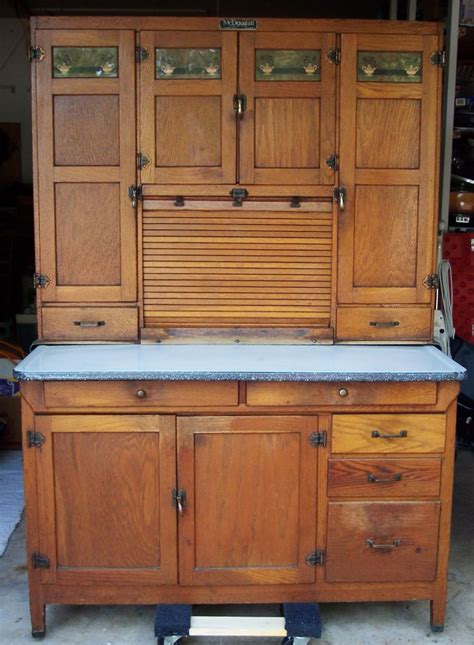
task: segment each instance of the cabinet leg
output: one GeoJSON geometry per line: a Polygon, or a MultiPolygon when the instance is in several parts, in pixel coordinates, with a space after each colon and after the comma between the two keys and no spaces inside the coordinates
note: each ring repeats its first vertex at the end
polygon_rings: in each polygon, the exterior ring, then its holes
{"type": "Polygon", "coordinates": [[[435,597],[430,603],[430,618],[431,628],[432,632],[437,633],[441,633],[444,629],[444,625],[446,609],[446,594],[442,594],[441,597],[435,597]]]}
{"type": "Polygon", "coordinates": [[[30,610],[32,630],[32,637],[36,639],[40,639],[44,637],[46,633],[45,610],[45,605],[41,601],[37,600],[32,597],[30,600],[30,610]]]}

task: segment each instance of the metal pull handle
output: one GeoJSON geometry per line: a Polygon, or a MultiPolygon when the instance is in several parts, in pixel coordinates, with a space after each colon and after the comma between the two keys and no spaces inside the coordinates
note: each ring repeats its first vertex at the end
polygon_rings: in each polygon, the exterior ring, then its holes
{"type": "Polygon", "coordinates": [[[378,483],[383,484],[388,483],[397,482],[402,480],[402,474],[400,473],[395,474],[391,477],[383,478],[378,477],[372,473],[368,473],[367,478],[368,482],[371,483],[378,483]]]}
{"type": "Polygon", "coordinates": [[[142,399],[146,397],[146,391],[142,389],[139,389],[136,393],[137,398],[142,399]]]}
{"type": "Polygon", "coordinates": [[[101,327],[106,325],[106,321],[93,321],[89,322],[76,320],[72,322],[74,323],[73,324],[82,328],[94,328],[101,327]]]}
{"type": "Polygon", "coordinates": [[[246,110],[246,97],[243,93],[242,95],[234,95],[233,100],[233,107],[239,119],[242,119],[244,114],[246,110]]]}
{"type": "Polygon", "coordinates": [[[183,488],[179,490],[173,490],[173,503],[174,507],[178,510],[179,514],[182,515],[184,511],[186,504],[186,492],[183,488]]]}
{"type": "Polygon", "coordinates": [[[397,434],[383,434],[379,432],[381,431],[376,430],[371,433],[372,438],[404,438],[408,436],[408,431],[406,430],[402,430],[397,434]]]}
{"type": "Polygon", "coordinates": [[[396,327],[400,325],[400,321],[370,321],[368,325],[372,327],[383,328],[391,328],[396,327]]]}
{"type": "Polygon", "coordinates": [[[400,546],[402,540],[398,539],[394,539],[391,543],[382,544],[384,543],[377,543],[372,539],[366,539],[366,545],[374,549],[394,549],[400,546]]]}
{"type": "Polygon", "coordinates": [[[334,201],[338,202],[339,209],[341,212],[345,210],[345,204],[347,193],[345,187],[341,186],[335,188],[333,193],[334,201]]]}

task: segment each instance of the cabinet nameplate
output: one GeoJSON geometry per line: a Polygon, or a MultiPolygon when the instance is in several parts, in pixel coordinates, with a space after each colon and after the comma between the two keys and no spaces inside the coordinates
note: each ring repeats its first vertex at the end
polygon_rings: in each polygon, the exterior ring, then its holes
{"type": "Polygon", "coordinates": [[[230,18],[228,19],[221,19],[219,22],[219,29],[224,30],[257,30],[257,20],[253,19],[238,19],[230,18]]]}

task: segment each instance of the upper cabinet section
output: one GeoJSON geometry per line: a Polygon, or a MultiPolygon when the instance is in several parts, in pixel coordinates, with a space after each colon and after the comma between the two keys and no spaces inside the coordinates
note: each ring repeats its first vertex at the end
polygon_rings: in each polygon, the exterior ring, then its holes
{"type": "Polygon", "coordinates": [[[232,184],[237,183],[256,184],[318,185],[334,183],[335,125],[335,65],[330,55],[335,45],[335,34],[281,33],[193,32],[143,31],[139,37],[145,59],[140,67],[141,153],[142,183],[159,184],[232,184]]]}
{"type": "Polygon", "coordinates": [[[135,53],[135,35],[133,31],[43,30],[38,39],[44,51],[44,58],[35,68],[36,93],[37,187],[39,219],[39,259],[37,271],[47,277],[48,285],[40,293],[43,303],[70,302],[92,303],[136,301],[136,235],[135,214],[128,196],[128,188],[136,182],[135,53]]]}

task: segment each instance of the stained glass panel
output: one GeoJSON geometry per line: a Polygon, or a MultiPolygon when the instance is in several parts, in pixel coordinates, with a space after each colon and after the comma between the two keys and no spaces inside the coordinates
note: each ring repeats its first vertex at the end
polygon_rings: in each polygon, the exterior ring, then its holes
{"type": "Polygon", "coordinates": [[[255,72],[257,81],[320,81],[321,77],[320,69],[321,53],[317,50],[256,50],[256,68],[255,72]]]}
{"type": "Polygon", "coordinates": [[[156,48],[155,52],[156,70],[155,77],[158,79],[221,79],[221,49],[215,49],[161,48],[156,48]]]}
{"type": "Polygon", "coordinates": [[[357,80],[364,82],[383,82],[420,83],[422,76],[422,56],[421,52],[399,52],[359,51],[357,65],[357,80]]]}
{"type": "Polygon", "coordinates": [[[118,76],[118,47],[53,47],[53,78],[114,78],[118,76]]]}

